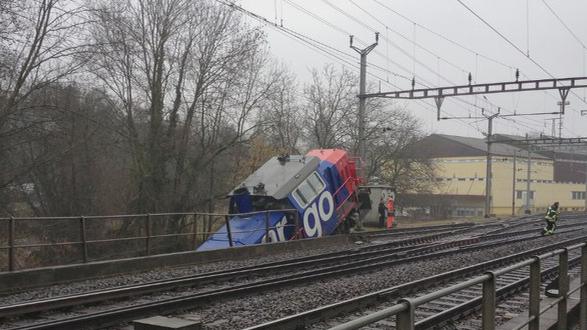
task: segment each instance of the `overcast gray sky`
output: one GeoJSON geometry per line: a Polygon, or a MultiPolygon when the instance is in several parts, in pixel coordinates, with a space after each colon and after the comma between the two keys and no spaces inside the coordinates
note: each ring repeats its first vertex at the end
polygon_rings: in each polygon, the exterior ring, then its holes
{"type": "MultiPolygon", "coordinates": [[[[416,82],[434,86],[445,86],[467,83],[467,73],[471,72],[476,83],[514,80],[515,68],[519,68],[523,79],[542,79],[550,76],[493,31],[456,0],[239,0],[242,7],[286,27],[334,48],[349,55],[338,53],[340,57],[351,63],[358,64],[359,56],[348,47],[348,33],[355,35],[355,44],[361,46],[374,41],[374,31],[380,32],[381,36],[378,47],[368,56],[370,79],[384,91],[410,88],[409,78],[416,75],[416,82]],[[442,38],[452,39],[459,46],[442,38]]],[[[555,77],[584,77],[587,37],[587,0],[460,0],[470,8],[555,77]],[[549,9],[547,5],[561,18],[576,37],[567,30],[549,9]]],[[[479,116],[481,106],[494,111],[496,106],[502,107],[502,113],[557,111],[559,98],[557,90],[549,92],[530,92],[487,95],[490,104],[481,97],[464,97],[459,101],[449,97],[443,106],[446,115],[479,116]]],[[[349,64],[318,51],[276,30],[269,25],[265,25],[272,55],[295,72],[302,83],[309,79],[309,68],[320,67],[326,63],[334,63],[359,71],[349,64]]],[[[486,131],[486,120],[448,120],[437,122],[433,100],[424,102],[416,101],[401,101],[397,104],[420,118],[427,132],[482,137],[480,131],[486,131]]],[[[586,93],[585,89],[574,89],[563,122],[563,136],[587,136],[587,116],[581,117],[580,110],[587,110],[586,93]]],[[[498,133],[523,134],[530,132],[551,133],[551,115],[544,115],[496,120],[493,129],[498,133]]]]}

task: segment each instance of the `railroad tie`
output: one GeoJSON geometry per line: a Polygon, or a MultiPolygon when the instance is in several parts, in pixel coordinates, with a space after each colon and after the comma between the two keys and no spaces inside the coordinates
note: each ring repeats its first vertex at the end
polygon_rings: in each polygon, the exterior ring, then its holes
{"type": "Polygon", "coordinates": [[[133,321],[133,325],[135,330],[164,330],[168,329],[181,330],[201,330],[202,326],[201,322],[193,321],[179,318],[159,316],[155,316],[147,318],[133,321]]]}

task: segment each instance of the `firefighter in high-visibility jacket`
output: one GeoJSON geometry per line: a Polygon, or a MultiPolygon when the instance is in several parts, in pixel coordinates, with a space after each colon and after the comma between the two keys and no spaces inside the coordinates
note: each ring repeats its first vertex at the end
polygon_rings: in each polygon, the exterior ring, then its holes
{"type": "Polygon", "coordinates": [[[552,235],[554,232],[556,227],[557,221],[558,221],[560,217],[560,213],[558,209],[560,204],[556,201],[553,205],[548,207],[545,217],[546,225],[542,232],[543,235],[552,235]]]}

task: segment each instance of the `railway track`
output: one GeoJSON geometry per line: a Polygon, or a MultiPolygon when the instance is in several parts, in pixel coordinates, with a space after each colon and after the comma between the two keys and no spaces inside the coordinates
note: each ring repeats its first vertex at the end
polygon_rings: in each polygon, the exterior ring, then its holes
{"type": "MultiPolygon", "coordinates": [[[[183,287],[192,287],[221,282],[230,282],[237,278],[253,277],[274,274],[277,270],[281,273],[294,270],[313,268],[319,266],[323,269],[325,265],[334,265],[325,269],[330,270],[339,270],[345,267],[356,267],[390,259],[410,261],[415,258],[406,258],[406,255],[425,257],[431,253],[448,249],[468,246],[469,249],[478,248],[501,244],[500,239],[527,234],[527,232],[519,232],[519,233],[488,236],[482,238],[464,239],[445,243],[433,244],[428,243],[390,248],[385,250],[365,251],[360,250],[353,253],[315,258],[303,258],[290,261],[282,261],[261,267],[252,266],[191,276],[136,285],[96,291],[79,294],[4,306],[0,306],[0,318],[5,317],[49,310],[59,308],[68,307],[151,293],[177,289],[183,287]]],[[[521,241],[529,238],[520,238],[521,241]]]]}
{"type": "Polygon", "coordinates": [[[359,232],[354,234],[359,237],[363,236],[371,238],[377,238],[381,237],[388,238],[399,237],[406,238],[406,236],[415,236],[448,231],[468,228],[476,226],[474,223],[461,223],[463,224],[439,225],[426,227],[406,228],[395,228],[391,230],[385,230],[387,229],[365,232],[359,232]]]}
{"type": "MultiPolygon", "coordinates": [[[[40,300],[30,302],[19,307],[18,312],[15,303],[12,307],[0,305],[0,317],[23,314],[29,312],[38,312],[50,307],[52,308],[72,306],[85,303],[95,302],[129,296],[169,290],[187,286],[200,286],[217,283],[228,282],[236,278],[258,277],[279,272],[284,272],[340,263],[348,263],[354,260],[376,260],[367,258],[389,259],[404,257],[408,252],[416,255],[480,242],[480,239],[463,239],[445,243],[434,243],[438,238],[447,235],[443,232],[440,236],[434,235],[402,240],[380,244],[363,246],[354,249],[336,252],[332,252],[309,256],[266,263],[261,266],[255,265],[219,271],[215,271],[189,276],[175,277],[171,280],[162,280],[136,285],[114,287],[110,290],[103,290],[76,295],[65,296],[48,300],[44,303],[40,300]],[[29,311],[26,306],[31,306],[29,311]]],[[[484,238],[483,240],[497,239],[497,236],[484,238]]]]}
{"type": "MultiPolygon", "coordinates": [[[[23,327],[14,327],[14,329],[75,329],[98,323],[101,327],[126,321],[147,315],[166,313],[204,304],[218,299],[289,286],[300,283],[336,276],[360,272],[371,269],[454,254],[458,254],[468,250],[483,249],[496,245],[503,244],[502,240],[490,242],[490,237],[483,241],[479,238],[475,239],[477,244],[459,249],[452,249],[448,251],[425,253],[427,247],[420,247],[420,255],[409,257],[399,257],[393,260],[385,260],[381,256],[365,260],[355,261],[341,265],[330,266],[294,274],[211,290],[148,302],[130,306],[125,306],[61,319],[42,322],[35,324],[28,324],[23,327]]],[[[163,290],[176,289],[181,286],[190,286],[183,282],[189,279],[179,279],[175,283],[169,282],[135,286],[131,288],[115,289],[83,294],[72,297],[64,297],[10,306],[4,306],[2,312],[4,316],[13,315],[19,315],[63,307],[74,306],[123,297],[163,290]]],[[[527,237],[517,240],[534,239],[538,237],[527,237]]],[[[416,250],[409,254],[419,254],[416,250]]]]}
{"type": "Polygon", "coordinates": [[[208,284],[229,283],[236,279],[273,275],[277,272],[282,273],[296,270],[312,268],[315,273],[317,268],[329,270],[339,270],[348,267],[358,267],[372,263],[397,259],[398,260],[410,261],[415,258],[406,258],[407,254],[413,257],[426,257],[435,252],[445,250],[449,253],[456,253],[451,249],[458,248],[462,252],[464,247],[469,250],[488,247],[502,244],[504,239],[519,236],[524,236],[515,240],[509,240],[509,243],[529,239],[536,239],[535,230],[528,230],[514,233],[500,234],[433,244],[426,243],[409,246],[403,246],[371,251],[372,246],[362,250],[354,251],[350,254],[337,254],[330,253],[326,256],[317,258],[307,257],[289,261],[281,261],[271,264],[267,264],[262,267],[252,266],[185,277],[127,286],[72,295],[3,306],[0,306],[0,318],[24,314],[105,301],[133,296],[142,295],[165,291],[175,290],[179,288],[203,286],[208,284]],[[529,238],[523,235],[532,234],[529,238]],[[335,266],[323,268],[329,265],[335,266]]]}
{"type": "MultiPolygon", "coordinates": [[[[276,262],[259,267],[252,266],[233,270],[214,272],[167,281],[161,281],[82,294],[0,307],[0,317],[21,316],[27,313],[49,311],[54,309],[95,303],[134,296],[177,289],[183,287],[190,287],[223,281],[230,284],[234,280],[239,278],[260,276],[264,274],[273,273],[277,270],[298,269],[303,266],[312,270],[293,274],[210,290],[128,306],[60,319],[14,327],[14,329],[39,329],[44,328],[67,329],[76,329],[90,324],[104,326],[115,324],[154,313],[167,313],[177,310],[200,305],[218,299],[289,286],[293,284],[342,275],[356,273],[372,269],[454,254],[488,248],[508,242],[530,240],[538,238],[535,229],[515,233],[495,234],[448,242],[435,242],[439,236],[446,235],[444,231],[415,238],[386,243],[378,245],[366,246],[348,251],[327,253],[318,258],[321,265],[330,263],[335,265],[313,269],[318,261],[313,256],[276,262]],[[522,237],[511,240],[507,239],[516,236],[523,236],[533,233],[533,237],[522,237]]],[[[565,230],[572,232],[577,225],[567,225],[565,230]]],[[[465,231],[471,228],[464,228],[457,231],[465,231]]]]}
{"type": "MultiPolygon", "coordinates": [[[[499,298],[496,302],[496,324],[500,325],[505,323],[515,316],[528,311],[529,305],[529,294],[525,291],[527,287],[527,280],[520,278],[520,280],[525,280],[524,285],[517,288],[498,297],[499,298]]],[[[447,320],[445,323],[457,329],[470,330],[481,328],[481,316],[478,306],[471,309],[472,313],[467,313],[461,317],[457,317],[452,320],[447,320]]],[[[568,274],[570,279],[580,276],[580,268],[577,264],[579,260],[570,258],[568,274]]],[[[551,274],[543,274],[543,282],[541,283],[540,290],[542,293],[546,288],[549,281],[555,281],[558,275],[558,271],[551,268],[551,274]]],[[[574,256],[574,253],[569,253],[569,256],[574,256]]],[[[551,263],[547,263],[551,266],[555,266],[551,263]]]]}
{"type": "MultiPolygon", "coordinates": [[[[340,324],[364,314],[390,306],[394,300],[404,296],[419,295],[428,291],[434,291],[456,282],[460,282],[484,272],[507,266],[513,264],[531,256],[585,241],[587,240],[586,235],[546,246],[490,261],[481,263],[453,271],[448,272],[392,287],[354,298],[321,307],[247,328],[247,330],[274,329],[317,329],[328,328],[336,324],[340,324]]],[[[477,293],[472,291],[466,296],[453,300],[450,306],[459,306],[468,298],[473,299],[477,293]]],[[[425,312],[418,316],[424,319],[433,316],[425,312]]],[[[394,326],[393,321],[382,325],[385,329],[394,326]]],[[[524,280],[521,276],[511,278],[514,282],[524,280]]],[[[546,275],[552,275],[554,270],[550,269],[546,275]]],[[[432,309],[438,313],[437,306],[432,309]]],[[[505,288],[509,284],[502,282],[505,288]]],[[[433,322],[442,322],[439,318],[433,322]]],[[[470,313],[471,310],[462,312],[470,313]]],[[[445,310],[451,307],[445,306],[445,310]]]]}
{"type": "MultiPolygon", "coordinates": [[[[470,326],[462,324],[455,327],[459,320],[479,310],[482,305],[482,285],[478,284],[418,305],[415,310],[414,329],[423,330],[440,328],[469,330],[478,329],[482,327],[479,323],[470,326]]],[[[529,287],[530,281],[530,273],[527,267],[508,272],[497,277],[495,294],[496,302],[503,301],[512,296],[516,296],[529,287]]],[[[540,274],[541,283],[546,280],[553,280],[559,273],[559,263],[553,258],[554,253],[547,253],[551,258],[546,258],[542,255],[542,270],[540,274]]],[[[569,270],[568,274],[571,278],[580,274],[579,266],[581,257],[580,252],[570,247],[574,251],[569,254],[568,266],[569,270]]],[[[394,316],[369,324],[369,329],[395,329],[397,324],[394,316]]],[[[342,324],[329,329],[334,330],[349,329],[349,325],[353,324],[352,329],[360,325],[366,325],[367,318],[342,324]]],[[[444,287],[458,286],[469,280],[473,281],[478,275],[447,283],[444,287]]],[[[437,288],[430,290],[424,290],[416,295],[420,297],[429,294],[440,295],[437,288]]],[[[376,313],[371,313],[369,317],[376,315],[376,313]]],[[[580,247],[585,243],[575,245],[580,247]]],[[[497,268],[490,271],[499,271],[497,268]]]]}
{"type": "MultiPolygon", "coordinates": [[[[441,326],[455,321],[480,309],[482,301],[482,285],[476,285],[464,291],[446,296],[420,306],[416,314],[416,329],[429,329],[435,326],[441,326]]],[[[496,282],[497,285],[496,296],[497,301],[503,300],[528,288],[529,282],[529,270],[525,269],[520,269],[499,277],[496,282]]],[[[543,260],[543,267],[545,268],[541,273],[541,281],[551,280],[558,275],[558,262],[552,258],[543,260]]],[[[578,274],[578,265],[580,261],[579,253],[574,252],[569,254],[569,265],[574,272],[569,273],[572,275],[578,274]]],[[[462,330],[472,330],[472,328],[462,330]]]]}

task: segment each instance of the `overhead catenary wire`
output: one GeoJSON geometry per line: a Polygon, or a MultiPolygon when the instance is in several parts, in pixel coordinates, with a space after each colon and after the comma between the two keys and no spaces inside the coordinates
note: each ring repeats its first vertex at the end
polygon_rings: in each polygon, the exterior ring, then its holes
{"type": "MultiPolygon", "coordinates": [[[[420,45],[408,37],[390,28],[388,29],[414,45],[424,50],[431,55],[454,67],[463,73],[467,73],[471,70],[467,70],[445,59],[438,54],[420,45]]],[[[424,63],[418,60],[411,54],[398,45],[389,40],[386,40],[388,42],[409,58],[422,66],[432,73],[448,83],[455,84],[455,83],[445,77],[424,63]]],[[[321,0],[324,2],[335,10],[366,28],[374,32],[378,32],[376,29],[363,22],[327,0],[321,0]]],[[[351,0],[348,0],[368,15],[387,28],[387,25],[351,0]]],[[[429,88],[430,86],[422,85],[429,88]]],[[[385,40],[385,37],[381,38],[385,40]]],[[[407,69],[404,68],[408,73],[407,69]]]]}
{"type": "MultiPolygon", "coordinates": [[[[460,4],[488,27],[497,34],[511,46],[529,60],[533,63],[545,73],[552,78],[555,78],[554,75],[532,57],[528,54],[524,54],[524,53],[519,47],[503,34],[482,17],[478,14],[471,8],[465,4],[462,0],[455,0],[460,4]]],[[[578,98],[581,101],[587,105],[587,101],[583,98],[582,98],[575,92],[571,90],[570,92],[578,98]]],[[[555,14],[556,17],[559,18],[558,15],[555,14]]],[[[548,7],[550,6],[545,3],[548,7]]]]}
{"type": "MultiPolygon", "coordinates": [[[[517,68],[493,57],[487,55],[479,51],[466,46],[461,43],[442,34],[420,23],[419,23],[387,5],[379,0],[371,0],[383,8],[403,19],[408,22],[415,24],[422,30],[426,31],[435,36],[446,41],[451,44],[460,48],[476,56],[476,64],[477,62],[477,56],[485,60],[501,66],[508,69],[513,70],[517,68]]],[[[556,97],[550,94],[545,91],[541,92],[551,98],[556,99],[556,97]]],[[[531,79],[524,72],[520,72],[521,76],[527,79],[531,79]]],[[[587,99],[584,95],[583,100],[587,99]]],[[[475,77],[479,76],[475,73],[475,77]]],[[[526,39],[529,40],[529,35],[526,39]]],[[[584,73],[585,76],[587,73],[584,73]]],[[[477,72],[477,68],[475,71],[477,72]]],[[[585,58],[584,61],[585,64],[585,58]]],[[[585,89],[584,92],[585,95],[585,89]]]]}
{"type": "Polygon", "coordinates": [[[528,55],[507,37],[489,23],[461,0],[455,0],[459,3],[466,9],[476,17],[488,27],[497,34],[511,46],[521,54],[527,58],[531,61],[545,73],[552,78],[556,78],[548,70],[530,56],[528,55]]]}
{"type": "MultiPolygon", "coordinates": [[[[586,75],[585,68],[585,52],[587,51],[587,47],[583,41],[577,35],[565,22],[557,13],[548,3],[546,0],[542,0],[542,1],[546,7],[561,24],[581,46],[582,48],[582,54],[581,54],[583,69],[583,73],[584,77],[586,75]]],[[[583,103],[587,103],[585,95],[585,88],[583,91],[583,103]]]]}
{"type": "MultiPolygon", "coordinates": [[[[306,13],[340,32],[345,33],[349,35],[350,33],[320,17],[310,12],[301,6],[293,3],[292,1],[286,0],[286,2],[293,5],[298,9],[306,13]]],[[[373,28],[364,23],[357,20],[349,14],[344,11],[338,7],[326,0],[322,0],[331,7],[347,17],[355,20],[367,28],[376,33],[376,29],[373,28]]],[[[426,67],[429,71],[437,75],[441,79],[445,80],[449,83],[454,83],[444,77],[425,64],[418,61],[421,65],[426,67]]],[[[433,84],[417,76],[415,77],[418,78],[418,84],[428,88],[433,84]]],[[[393,45],[409,57],[413,56],[394,43],[387,40],[387,42],[393,45]]],[[[394,61],[390,61],[398,66],[407,73],[414,72],[394,61]]],[[[387,60],[390,59],[375,50],[374,53],[378,54],[387,60]]],[[[403,75],[397,75],[409,81],[412,79],[403,75]]],[[[410,39],[402,35],[403,38],[410,41],[410,39]]],[[[466,72],[463,68],[459,68],[461,71],[466,72]]],[[[437,55],[430,51],[429,52],[436,56],[437,55]]],[[[377,67],[379,67],[372,64],[368,64],[377,67]]],[[[446,59],[445,62],[450,63],[446,59]]]]}
{"type": "Polygon", "coordinates": [[[240,6],[234,3],[220,0],[216,0],[217,2],[231,7],[242,12],[248,16],[253,18],[262,23],[270,26],[285,35],[296,40],[309,47],[346,64],[355,68],[359,68],[357,64],[340,56],[343,55],[348,55],[340,50],[314,39],[296,32],[292,30],[274,23],[273,23],[264,17],[247,10],[240,6]]]}
{"type": "MultiPolygon", "coordinates": [[[[291,38],[292,38],[313,49],[321,52],[328,56],[344,63],[345,64],[357,69],[359,68],[358,64],[340,56],[352,57],[354,62],[354,56],[353,56],[327,44],[283,26],[274,23],[262,16],[247,10],[235,3],[221,0],[215,0],[222,4],[233,8],[240,11],[248,16],[253,18],[258,21],[271,27],[291,38]]],[[[386,81],[382,77],[369,73],[370,76],[386,81]]],[[[397,75],[406,79],[410,78],[393,72],[389,73],[397,75]]],[[[373,64],[369,64],[384,71],[386,69],[373,64]]],[[[395,88],[401,88],[394,84],[389,85],[395,88]]]]}
{"type": "MultiPolygon", "coordinates": [[[[290,5],[294,8],[304,13],[326,25],[337,31],[338,31],[346,35],[350,35],[350,33],[324,19],[310,11],[299,5],[289,0],[285,0],[286,3],[290,5]]],[[[377,68],[381,70],[410,81],[412,79],[407,76],[395,73],[388,70],[372,63],[369,63],[369,67],[370,66],[377,68]]],[[[409,73],[409,69],[405,68],[400,64],[394,61],[389,60],[388,56],[384,56],[386,60],[397,65],[405,71],[409,73]]],[[[392,84],[388,81],[385,81],[389,84],[395,88],[401,89],[398,85],[392,84]]],[[[462,120],[461,123],[466,125],[471,126],[470,124],[462,120]]],[[[427,106],[431,106],[430,105],[420,99],[420,101],[427,106]]],[[[429,108],[423,107],[428,110],[436,111],[437,110],[429,108]]],[[[371,76],[375,76],[372,73],[367,73],[371,76]]],[[[382,55],[375,50],[374,53],[382,55]]],[[[443,110],[444,113],[451,114],[443,110]]],[[[361,39],[355,38],[359,41],[361,39]]],[[[422,86],[430,87],[426,85],[422,86]]]]}
{"type": "Polygon", "coordinates": [[[466,46],[461,43],[456,41],[441,34],[428,27],[417,22],[404,15],[378,0],[371,0],[379,5],[384,8],[405,20],[415,25],[419,28],[428,32],[456,46],[480,57],[486,60],[515,71],[516,68],[492,57],[486,55],[481,52],[472,49],[466,46]]]}
{"type": "MultiPolygon", "coordinates": [[[[401,48],[388,40],[385,41],[390,43],[400,50],[403,53],[409,57],[412,57],[413,63],[417,62],[423,66],[429,71],[435,74],[440,78],[453,85],[454,83],[429,67],[419,61],[415,58],[415,47],[414,49],[414,53],[411,55],[401,48]]],[[[367,24],[360,21],[340,8],[326,0],[322,0],[327,4],[334,9],[345,16],[355,21],[370,30],[375,32],[375,29],[367,24]]],[[[437,58],[441,58],[439,55],[416,43],[415,36],[412,40],[400,33],[391,29],[389,29],[409,42],[413,43],[414,47],[417,45],[432,55],[436,56],[437,58]]],[[[375,16],[354,2],[353,0],[349,0],[354,6],[385,27],[388,28],[386,24],[375,16]]],[[[448,63],[465,73],[469,71],[443,59],[444,62],[448,63]]],[[[457,98],[458,101],[471,105],[474,107],[479,108],[476,104],[457,98]]],[[[415,66],[413,70],[415,78],[415,66]]],[[[415,28],[416,24],[417,23],[413,22],[415,28]]],[[[512,121],[517,122],[516,120],[510,119],[512,121]]],[[[504,106],[500,108],[505,110],[504,106]]],[[[514,110],[509,112],[514,113],[514,110]]],[[[527,125],[521,125],[528,127],[527,125]]]]}
{"type": "MultiPolygon", "coordinates": [[[[356,69],[358,67],[354,58],[352,60],[349,54],[318,40],[305,36],[290,29],[285,28],[281,30],[277,28],[283,28],[274,24],[272,25],[270,21],[264,20],[260,20],[265,24],[294,39],[305,46],[322,53],[328,57],[332,58],[336,61],[341,62],[356,69]]],[[[349,34],[347,32],[317,15],[313,15],[315,19],[319,20],[342,33],[349,34]]],[[[372,73],[369,73],[369,76],[382,80],[389,85],[399,89],[399,87],[394,84],[389,84],[387,79],[383,78],[372,73]]],[[[383,72],[389,72],[389,68],[379,67],[371,62],[369,65],[383,72]]],[[[430,107],[432,112],[436,109],[426,103],[422,103],[427,107],[430,107]]],[[[285,1],[288,5],[296,4],[290,1],[286,0],[285,1]]],[[[300,6],[296,9],[303,11],[303,7],[300,6]]],[[[405,79],[410,79],[403,75],[398,75],[405,79]]],[[[472,125],[462,122],[465,124],[475,129],[472,125]]],[[[381,56],[388,60],[389,56],[381,56]]],[[[218,2],[226,4],[226,2],[220,1],[218,2]]],[[[258,15],[257,20],[262,17],[258,15]]],[[[418,80],[423,81],[423,78],[418,80]]]]}
{"type": "MultiPolygon", "coordinates": [[[[299,5],[294,2],[289,0],[285,0],[285,2],[294,8],[308,15],[318,21],[343,34],[346,36],[350,35],[351,33],[334,24],[333,24],[312,12],[299,5]]],[[[380,70],[404,79],[409,82],[412,78],[390,70],[377,65],[371,62],[368,62],[368,65],[376,68],[380,70]]],[[[372,51],[379,56],[386,59],[390,63],[394,64],[403,70],[407,73],[411,73],[409,69],[397,62],[390,59],[389,60],[389,56],[385,56],[376,50],[372,51]]],[[[355,37],[355,40],[366,44],[364,41],[357,37],[355,37]]],[[[354,58],[354,55],[348,55],[354,58]]]]}
{"type": "Polygon", "coordinates": [[[529,21],[530,17],[529,12],[529,0],[526,0],[526,46],[527,50],[526,55],[529,56],[530,56],[530,25],[529,21]]]}
{"type": "Polygon", "coordinates": [[[583,49],[587,48],[583,42],[573,31],[565,22],[554,10],[547,2],[546,0],[542,0],[542,1],[547,8],[556,18],[563,26],[572,36],[582,47],[583,49]]]}
{"type": "Polygon", "coordinates": [[[459,3],[466,9],[481,21],[504,40],[516,50],[527,58],[545,73],[552,78],[556,78],[552,73],[539,63],[532,57],[524,53],[519,47],[503,34],[483,18],[461,0],[455,0],[459,3]]]}
{"type": "MultiPolygon", "coordinates": [[[[227,2],[222,0],[216,0],[217,2],[234,8],[255,19],[256,20],[273,28],[280,32],[285,34],[291,38],[294,38],[298,41],[314,50],[323,52],[339,61],[341,61],[345,64],[357,69],[359,65],[340,57],[345,53],[337,49],[335,50],[340,54],[332,54],[335,48],[336,47],[329,46],[324,43],[302,34],[286,27],[271,23],[271,22],[262,16],[249,11],[231,2],[227,2]]],[[[400,87],[390,82],[385,82],[385,79],[368,71],[368,75],[383,81],[394,88],[400,89],[400,87]]],[[[458,121],[462,124],[468,126],[474,129],[477,129],[466,121],[460,120],[458,121]]],[[[447,115],[453,116],[455,115],[445,110],[441,112],[447,115]]],[[[435,109],[424,107],[425,109],[436,112],[435,109]]],[[[431,106],[422,100],[421,100],[424,105],[431,107],[431,106]]],[[[403,78],[409,79],[410,78],[400,75],[403,78]]],[[[371,64],[368,65],[377,67],[379,66],[371,64]]],[[[379,68],[384,70],[384,68],[379,67],[379,68]]]]}
{"type": "MultiPolygon", "coordinates": [[[[391,28],[389,28],[390,31],[398,35],[403,39],[411,43],[415,46],[434,56],[440,57],[443,61],[457,69],[461,71],[466,73],[468,71],[445,59],[444,57],[440,56],[427,48],[417,43],[411,38],[391,28]]],[[[328,0],[321,0],[326,4],[341,14],[357,23],[358,24],[373,32],[378,32],[375,28],[363,22],[339,7],[328,0]]],[[[416,58],[415,58],[414,54],[411,54],[407,51],[395,43],[390,40],[386,40],[385,36],[381,36],[381,38],[388,42],[395,48],[412,60],[415,63],[425,68],[432,73],[436,75],[437,74],[434,70],[424,63],[416,58]]],[[[367,12],[359,6],[352,1],[348,0],[353,4],[365,12],[367,12]]],[[[387,25],[379,20],[377,21],[385,26],[387,25]]],[[[413,75],[415,68],[410,70],[413,75]]],[[[450,82],[443,77],[442,77],[445,81],[450,82]]],[[[369,15],[373,17],[370,13],[369,15]]]]}

